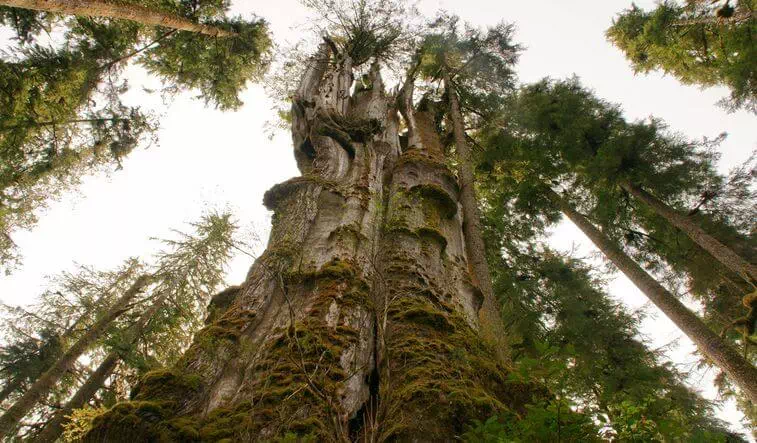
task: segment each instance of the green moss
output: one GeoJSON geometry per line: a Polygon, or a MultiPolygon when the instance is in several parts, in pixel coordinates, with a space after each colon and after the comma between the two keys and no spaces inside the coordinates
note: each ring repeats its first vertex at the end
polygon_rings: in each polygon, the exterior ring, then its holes
{"type": "Polygon", "coordinates": [[[429,441],[444,441],[451,435],[459,435],[472,420],[485,418],[501,410],[524,408],[535,391],[532,386],[510,382],[507,377],[508,371],[498,363],[493,351],[487,347],[475,330],[471,328],[461,313],[441,301],[442,297],[437,291],[420,282],[416,285],[410,277],[413,271],[397,263],[398,269],[405,269],[405,274],[396,284],[395,299],[390,306],[386,346],[386,364],[391,377],[381,388],[381,396],[389,415],[386,419],[397,424],[381,438],[403,441],[423,434],[429,441]],[[413,417],[410,422],[404,417],[413,417]]]}
{"type": "Polygon", "coordinates": [[[336,186],[334,182],[329,181],[317,175],[304,175],[306,176],[295,177],[284,182],[275,185],[264,194],[263,203],[269,210],[275,210],[281,202],[302,186],[311,185],[316,185],[325,187],[329,189],[334,190],[336,186]]]}
{"type": "Polygon", "coordinates": [[[202,381],[199,376],[191,374],[183,374],[174,369],[162,369],[149,372],[143,376],[139,383],[133,390],[131,395],[133,399],[138,400],[144,399],[168,401],[174,402],[178,404],[189,397],[195,392],[199,391],[202,386],[202,381]]]}
{"type": "Polygon", "coordinates": [[[418,196],[423,199],[432,202],[439,211],[441,216],[448,219],[454,217],[457,212],[458,208],[457,202],[443,189],[440,186],[432,184],[420,184],[412,187],[408,192],[411,195],[418,196]]]}
{"type": "Polygon", "coordinates": [[[445,250],[448,243],[445,236],[439,231],[435,229],[424,227],[417,229],[417,235],[421,238],[428,238],[432,239],[440,244],[443,252],[445,250]]]}
{"type": "Polygon", "coordinates": [[[450,321],[448,313],[436,307],[429,304],[420,303],[407,299],[403,299],[390,305],[388,311],[389,317],[396,321],[407,321],[415,324],[427,326],[439,331],[454,332],[454,326],[450,321]]]}
{"type": "Polygon", "coordinates": [[[395,172],[409,165],[414,165],[434,171],[437,176],[441,176],[447,179],[451,185],[455,187],[455,192],[459,191],[456,178],[454,174],[450,170],[443,160],[432,158],[423,150],[415,149],[409,149],[402,154],[395,165],[395,172]]]}
{"type": "Polygon", "coordinates": [[[147,442],[166,443],[176,441],[169,429],[160,422],[173,413],[172,403],[145,401],[133,401],[118,404],[103,414],[94,419],[92,429],[84,438],[85,442],[106,442],[120,443],[147,442]]]}
{"type": "Polygon", "coordinates": [[[232,286],[214,295],[211,300],[207,308],[208,314],[206,318],[206,325],[215,321],[227,311],[242,289],[238,286],[232,286]]]}

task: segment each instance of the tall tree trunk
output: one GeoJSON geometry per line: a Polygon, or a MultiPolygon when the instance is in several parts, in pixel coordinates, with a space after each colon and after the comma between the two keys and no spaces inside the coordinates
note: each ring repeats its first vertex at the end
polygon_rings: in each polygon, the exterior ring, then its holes
{"type": "MultiPolygon", "coordinates": [[[[18,377],[6,384],[0,393],[0,405],[15,391],[22,387],[24,381],[33,382],[41,375],[49,369],[49,365],[53,362],[43,358],[43,362],[38,370],[33,373],[28,373],[24,374],[24,377],[18,377]]],[[[63,343],[67,342],[75,331],[77,327],[81,324],[84,319],[84,315],[80,315],[63,333],[59,335],[61,336],[49,338],[47,342],[40,348],[40,353],[46,347],[54,346],[52,340],[56,340],[59,343],[63,343]]]]}
{"type": "Polygon", "coordinates": [[[696,344],[702,353],[725,372],[730,378],[753,402],[757,403],[757,369],[704,324],[700,319],[626,254],[621,248],[589,222],[586,218],[573,209],[569,202],[548,187],[546,191],[549,198],[596,246],[618,268],[684,333],[696,344]]]}
{"type": "Polygon", "coordinates": [[[84,407],[95,395],[115,369],[121,360],[120,355],[115,352],[111,352],[79,388],[73,397],[59,410],[54,415],[45,425],[38,435],[34,438],[33,442],[46,443],[54,442],[60,437],[63,432],[63,426],[74,409],[78,409],[84,407]]]}
{"type": "Polygon", "coordinates": [[[0,393],[0,406],[12,393],[20,388],[22,383],[20,377],[15,379],[11,380],[5,385],[0,393]]]}
{"type": "Polygon", "coordinates": [[[0,439],[9,434],[20,420],[30,411],[39,400],[43,398],[68,370],[72,367],[75,362],[103,333],[113,320],[129,309],[129,305],[134,299],[151,281],[153,277],[144,275],[139,277],[125,293],[110,307],[108,311],[91,326],[42,376],[35,381],[32,385],[0,418],[0,439]]]}
{"type": "Polygon", "coordinates": [[[508,345],[504,337],[505,331],[500,308],[493,291],[491,276],[486,257],[485,247],[481,231],[480,214],[475,187],[472,151],[466,139],[463,119],[457,94],[452,85],[449,73],[444,76],[444,84],[448,99],[449,107],[449,113],[453,126],[453,133],[457,152],[460,193],[460,202],[462,206],[463,217],[463,229],[468,260],[471,267],[477,283],[483,294],[483,306],[479,313],[481,322],[483,336],[494,345],[500,356],[505,357],[508,345]]]}
{"type": "Polygon", "coordinates": [[[151,26],[158,26],[203,34],[211,36],[224,37],[236,35],[235,33],[213,26],[196,23],[184,17],[168,13],[152,8],[121,2],[98,0],[0,0],[0,5],[18,8],[82,16],[103,17],[128,20],[151,26]]]}
{"type": "Polygon", "coordinates": [[[480,337],[477,312],[482,300],[468,270],[455,177],[444,163],[432,115],[410,109],[416,126],[412,146],[401,148],[398,108],[410,102],[385,91],[377,65],[370,68],[371,86],[349,92],[353,82],[351,59],[341,54],[333,54],[325,43],[309,64],[292,101],[294,156],[303,175],[272,187],[263,200],[274,213],[268,247],[253,266],[228,309],[197,334],[193,344],[174,368],[146,375],[132,394],[133,402],[119,404],[98,419],[85,441],[262,441],[308,437],[318,441],[371,441],[418,438],[442,442],[460,434],[472,419],[484,419],[505,406],[520,411],[536,389],[507,382],[507,373],[480,337]]]}
{"type": "Polygon", "coordinates": [[[671,224],[685,233],[697,244],[713,256],[717,260],[729,269],[749,281],[757,283],[757,266],[750,263],[707,233],[690,219],[684,215],[676,211],[660,200],[642,188],[630,182],[621,182],[621,187],[634,197],[650,207],[653,211],[667,220],[671,224]]]}
{"type": "MultiPolygon", "coordinates": [[[[63,432],[63,426],[73,410],[84,407],[94,396],[113,372],[122,358],[121,354],[116,351],[111,351],[96,369],[79,388],[73,397],[60,409],[53,415],[33,441],[39,443],[47,443],[56,441],[63,432]]],[[[127,332],[130,346],[136,345],[141,339],[146,326],[164,304],[165,296],[160,296],[149,309],[142,314],[135,324],[131,326],[127,332]]]]}

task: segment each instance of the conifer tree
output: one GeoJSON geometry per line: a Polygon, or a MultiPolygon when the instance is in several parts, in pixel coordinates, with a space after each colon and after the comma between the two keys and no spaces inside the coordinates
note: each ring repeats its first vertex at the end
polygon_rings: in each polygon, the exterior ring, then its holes
{"type": "Polygon", "coordinates": [[[474,182],[474,163],[472,151],[465,129],[465,116],[475,112],[485,112],[479,100],[481,95],[498,95],[513,87],[514,81],[513,66],[520,48],[512,42],[513,27],[505,24],[489,29],[485,34],[469,27],[460,31],[457,17],[442,16],[436,20],[422,42],[418,56],[418,67],[421,78],[430,83],[437,81],[443,82],[446,105],[444,112],[448,118],[448,130],[453,137],[458,167],[458,177],[466,238],[466,251],[478,283],[484,295],[484,303],[481,312],[481,318],[484,334],[504,353],[507,345],[504,340],[505,330],[502,323],[498,301],[494,297],[480,225],[480,217],[474,182]],[[466,98],[464,113],[461,97],[466,98]]]}
{"type": "MultiPolygon", "coordinates": [[[[686,281],[693,294],[706,304],[705,318],[720,318],[721,326],[715,328],[715,336],[724,329],[723,319],[740,317],[741,299],[749,288],[749,276],[730,271],[727,267],[714,264],[711,256],[696,244],[692,238],[642,203],[638,203],[617,183],[625,178],[643,183],[664,195],[695,208],[688,217],[705,227],[747,258],[753,258],[753,240],[743,232],[747,225],[739,221],[744,211],[729,201],[716,218],[705,214],[710,206],[718,206],[716,196],[730,194],[724,179],[713,171],[713,154],[691,142],[665,132],[660,121],[626,123],[618,108],[598,99],[573,80],[559,82],[541,82],[525,87],[509,101],[503,120],[507,126],[497,123],[483,140],[489,148],[481,166],[499,176],[511,177],[508,186],[517,191],[516,207],[527,213],[544,211],[550,202],[542,190],[544,182],[569,188],[584,213],[617,243],[621,243],[667,283],[686,281]],[[662,259],[671,267],[661,266],[662,259]],[[678,274],[666,275],[671,269],[678,274]]],[[[743,171],[726,182],[749,186],[748,172],[743,171]]],[[[747,189],[737,192],[748,199],[750,193],[747,189]]],[[[581,214],[579,221],[588,223],[581,214]]]]}
{"type": "Polygon", "coordinates": [[[699,350],[725,372],[746,394],[753,402],[757,403],[757,368],[740,355],[710,329],[692,312],[629,257],[616,245],[581,215],[562,197],[550,189],[546,189],[547,197],[577,226],[612,263],[616,266],[683,332],[697,345],[699,350]]]}
{"type": "Polygon", "coordinates": [[[730,99],[723,102],[731,109],[743,108],[757,113],[757,45],[755,33],[755,3],[750,0],[736,0],[733,6],[728,2],[687,0],[682,6],[679,1],[667,0],[662,2],[652,11],[646,11],[635,5],[619,14],[607,32],[608,39],[624,52],[636,72],[647,72],[659,70],[672,74],[684,84],[695,84],[703,87],[724,85],[731,90],[730,99]]]}
{"type": "Polygon", "coordinates": [[[120,76],[128,62],[135,61],[163,81],[169,90],[198,90],[206,103],[224,109],[237,109],[242,103],[239,97],[247,82],[259,80],[268,65],[270,42],[266,23],[259,19],[246,20],[226,16],[226,6],[216,2],[168,3],[157,6],[147,1],[151,8],[178,16],[194,23],[208,23],[228,31],[229,35],[210,35],[108,18],[68,17],[50,13],[33,19],[22,10],[7,8],[1,10],[4,22],[15,26],[20,41],[25,42],[18,50],[14,59],[0,61],[0,82],[3,92],[0,97],[0,197],[0,263],[10,270],[18,260],[11,235],[12,230],[31,228],[36,222],[36,210],[75,186],[82,176],[111,166],[121,167],[121,161],[140,143],[155,137],[156,120],[136,107],[123,106],[119,97],[127,90],[127,84],[120,76]],[[35,44],[35,33],[44,28],[46,22],[62,25],[66,31],[62,49],[52,49],[35,44]]]}
{"type": "MultiPolygon", "coordinates": [[[[39,400],[45,397],[56,384],[72,367],[77,359],[104,337],[113,323],[126,313],[149,300],[157,309],[164,304],[175,305],[185,319],[184,324],[190,326],[205,306],[205,299],[222,280],[223,267],[230,255],[230,250],[235,244],[231,237],[235,227],[228,214],[210,214],[194,225],[195,231],[192,235],[179,233],[180,238],[165,241],[172,249],[160,253],[153,267],[126,277],[119,275],[119,280],[125,280],[128,284],[122,284],[123,290],[117,291],[105,305],[102,313],[77,336],[65,351],[31,383],[29,387],[5,412],[0,418],[0,432],[7,436],[16,425],[35,405],[39,400]]],[[[153,319],[155,312],[144,318],[138,319],[136,324],[153,319]]],[[[174,338],[173,345],[180,345],[181,341],[174,338]]],[[[189,327],[184,335],[194,329],[189,327]]]]}

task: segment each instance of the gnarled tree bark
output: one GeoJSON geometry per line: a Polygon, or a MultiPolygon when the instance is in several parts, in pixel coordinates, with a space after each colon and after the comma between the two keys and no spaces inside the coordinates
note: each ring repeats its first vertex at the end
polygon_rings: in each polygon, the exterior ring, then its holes
{"type": "Polygon", "coordinates": [[[306,69],[292,107],[295,158],[302,175],[273,187],[263,201],[275,213],[267,249],[253,266],[227,309],[197,335],[192,346],[173,369],[148,374],[132,394],[134,401],[121,404],[97,419],[86,441],[221,441],[269,441],[286,436],[311,437],[319,441],[379,441],[384,439],[446,441],[463,432],[472,419],[485,419],[503,407],[519,411],[538,389],[507,381],[507,372],[481,337],[478,313],[483,298],[469,271],[456,177],[446,167],[433,115],[413,109],[407,88],[397,95],[385,91],[377,64],[370,69],[370,87],[353,90],[352,60],[324,44],[306,69]],[[408,124],[407,144],[400,132],[399,110],[408,124]]]}

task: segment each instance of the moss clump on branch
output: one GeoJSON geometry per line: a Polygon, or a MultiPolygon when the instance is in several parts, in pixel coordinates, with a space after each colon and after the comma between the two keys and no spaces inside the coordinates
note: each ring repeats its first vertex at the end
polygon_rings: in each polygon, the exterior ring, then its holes
{"type": "Polygon", "coordinates": [[[208,314],[205,321],[206,324],[214,323],[231,305],[240,292],[241,288],[240,286],[232,286],[220,292],[219,292],[213,296],[207,308],[208,314]]]}
{"type": "Polygon", "coordinates": [[[92,430],[85,436],[84,441],[89,442],[102,442],[123,443],[146,442],[167,443],[176,441],[172,429],[162,421],[174,413],[173,403],[167,402],[143,401],[133,401],[118,404],[105,413],[97,417],[93,421],[92,430]]]}

